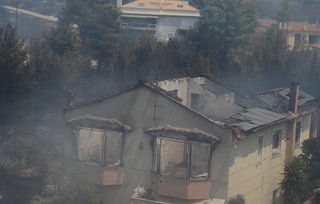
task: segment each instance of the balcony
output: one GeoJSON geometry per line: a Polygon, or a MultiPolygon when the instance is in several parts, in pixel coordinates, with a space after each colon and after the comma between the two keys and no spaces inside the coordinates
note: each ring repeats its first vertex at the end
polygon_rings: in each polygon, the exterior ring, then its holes
{"type": "Polygon", "coordinates": [[[86,174],[87,177],[89,181],[90,182],[94,184],[107,186],[108,185],[119,185],[123,184],[124,178],[124,170],[122,167],[116,168],[109,168],[98,166],[86,164],[84,167],[86,174]]]}
{"type": "Polygon", "coordinates": [[[159,175],[155,174],[152,174],[151,183],[151,188],[153,192],[160,195],[189,200],[202,199],[210,199],[211,183],[209,180],[192,180],[173,178],[159,175]]]}
{"type": "Polygon", "coordinates": [[[157,27],[157,25],[156,24],[152,24],[138,23],[122,23],[121,26],[123,29],[139,31],[156,31],[157,27]]]}

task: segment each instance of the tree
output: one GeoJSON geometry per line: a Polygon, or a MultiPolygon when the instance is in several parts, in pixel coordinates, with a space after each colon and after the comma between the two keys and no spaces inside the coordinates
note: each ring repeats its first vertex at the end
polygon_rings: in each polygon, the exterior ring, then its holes
{"type": "Polygon", "coordinates": [[[311,139],[305,140],[302,144],[302,153],[300,157],[305,161],[306,165],[306,172],[308,175],[308,182],[311,184],[309,190],[310,191],[320,186],[317,186],[317,182],[320,182],[320,139],[318,138],[309,138],[311,139]]]}
{"type": "Polygon", "coordinates": [[[236,195],[238,196],[232,197],[228,200],[227,204],[244,204],[246,203],[245,200],[244,196],[240,194],[236,195]]]}
{"type": "Polygon", "coordinates": [[[283,0],[282,5],[281,3],[282,7],[282,8],[279,12],[276,18],[276,20],[280,23],[281,23],[283,29],[284,27],[284,23],[286,23],[290,21],[292,16],[290,7],[289,2],[288,0],[283,0]]]}
{"type": "Polygon", "coordinates": [[[284,177],[282,181],[280,183],[280,187],[282,192],[281,196],[284,204],[300,203],[304,200],[301,199],[305,189],[304,188],[305,181],[306,177],[305,173],[303,172],[304,168],[304,162],[297,158],[295,158],[291,161],[287,161],[285,164],[284,169],[284,174],[283,172],[284,177]]]}
{"type": "Polygon", "coordinates": [[[3,126],[5,125],[1,124],[0,131],[0,189],[2,196],[1,202],[6,203],[16,203],[21,202],[22,198],[24,202],[28,202],[31,197],[36,193],[37,189],[36,185],[39,184],[41,185],[41,160],[37,151],[27,131],[18,123],[9,128],[9,125],[3,126]],[[33,184],[29,190],[24,190],[24,192],[28,192],[28,194],[21,193],[20,189],[25,183],[27,177],[29,180],[33,180],[33,184]],[[16,195],[20,193],[19,197],[16,195]]]}
{"type": "Polygon", "coordinates": [[[0,27],[0,95],[4,94],[8,96],[9,95],[17,93],[22,93],[27,90],[28,90],[34,85],[34,81],[32,78],[32,70],[27,69],[24,63],[26,62],[27,56],[27,51],[24,47],[24,42],[18,38],[17,38],[16,34],[16,30],[9,24],[5,27],[0,27]]]}
{"type": "MultiPolygon", "coordinates": [[[[319,188],[320,180],[320,138],[311,138],[304,141],[302,147],[302,154],[298,158],[294,158],[292,161],[286,162],[283,173],[284,177],[280,183],[280,187],[282,192],[281,196],[281,200],[285,203],[291,204],[292,203],[300,203],[310,198],[314,189],[319,188]]],[[[317,194],[312,197],[312,199],[318,199],[317,194]]]]}
{"type": "Polygon", "coordinates": [[[256,12],[254,5],[250,3],[246,3],[242,0],[227,0],[223,1],[216,0],[212,1],[208,1],[206,7],[201,11],[202,19],[195,27],[187,31],[181,32],[188,44],[192,43],[194,47],[194,52],[199,55],[197,57],[200,63],[203,62],[203,70],[207,70],[212,74],[216,75],[227,72],[226,68],[232,64],[235,58],[242,50],[246,48],[247,41],[254,32],[257,25],[256,12]]]}
{"type": "Polygon", "coordinates": [[[79,37],[79,33],[72,27],[68,25],[64,24],[58,24],[60,25],[56,27],[52,27],[51,30],[43,33],[43,36],[46,42],[51,49],[54,53],[60,56],[66,55],[70,56],[71,55],[78,55],[80,51],[81,45],[81,40],[79,37]]]}
{"type": "Polygon", "coordinates": [[[62,10],[62,14],[59,20],[59,25],[62,26],[63,24],[70,25],[77,27],[80,37],[82,41],[82,46],[85,51],[90,53],[91,57],[98,60],[99,66],[101,68],[108,68],[109,66],[110,60],[118,46],[118,41],[122,32],[120,25],[120,12],[117,7],[108,0],[67,0],[65,6],[62,10]]]}
{"type": "MultiPolygon", "coordinates": [[[[64,173],[60,172],[60,175],[64,176],[55,176],[49,181],[47,186],[44,190],[40,195],[35,196],[31,202],[31,204],[66,204],[64,203],[73,204],[103,204],[102,197],[99,193],[96,186],[87,182],[85,175],[86,175],[85,171],[81,165],[74,164],[74,165],[68,168],[64,173]]],[[[49,171],[48,175],[52,175],[54,172],[49,171]]],[[[57,168],[56,171],[60,171],[57,168]]]]}

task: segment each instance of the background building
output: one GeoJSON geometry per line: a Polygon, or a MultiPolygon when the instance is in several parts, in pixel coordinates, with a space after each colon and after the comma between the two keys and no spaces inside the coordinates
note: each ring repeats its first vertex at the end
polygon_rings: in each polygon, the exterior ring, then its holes
{"type": "Polygon", "coordinates": [[[199,10],[189,5],[187,1],[161,0],[138,0],[121,6],[120,8],[122,12],[121,18],[122,22],[122,27],[126,28],[128,32],[132,34],[136,33],[140,33],[145,31],[149,32],[154,33],[157,39],[161,41],[166,41],[174,37],[180,37],[177,31],[179,28],[183,29],[187,29],[192,26],[199,20],[200,16],[199,10]]]}

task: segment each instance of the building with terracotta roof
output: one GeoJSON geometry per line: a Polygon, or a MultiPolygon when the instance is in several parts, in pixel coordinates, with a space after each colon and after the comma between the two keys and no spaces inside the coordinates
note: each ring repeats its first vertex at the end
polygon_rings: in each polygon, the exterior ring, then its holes
{"type": "Polygon", "coordinates": [[[291,49],[295,46],[297,46],[301,48],[305,48],[310,45],[313,44],[319,43],[320,32],[320,28],[317,26],[313,24],[311,24],[307,22],[290,22],[283,25],[280,22],[279,27],[280,29],[284,30],[285,33],[287,37],[287,43],[290,47],[291,49]]]}
{"type": "Polygon", "coordinates": [[[319,43],[311,44],[310,45],[311,48],[314,49],[320,50],[320,41],[319,43]]]}
{"type": "Polygon", "coordinates": [[[194,25],[198,21],[201,16],[199,10],[189,5],[187,1],[173,0],[137,0],[121,6],[120,8],[122,12],[121,18],[123,23],[122,22],[122,27],[126,28],[128,32],[135,33],[140,33],[144,31],[150,32],[155,34],[156,38],[161,41],[166,41],[174,37],[179,37],[177,32],[178,28],[186,29],[194,25]]]}

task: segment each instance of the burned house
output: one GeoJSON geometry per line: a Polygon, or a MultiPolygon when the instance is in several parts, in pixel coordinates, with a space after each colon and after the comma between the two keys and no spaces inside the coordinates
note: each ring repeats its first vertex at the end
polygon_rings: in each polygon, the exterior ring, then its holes
{"type": "Polygon", "coordinates": [[[278,94],[266,92],[257,98],[257,107],[247,108],[235,104],[235,95],[228,89],[204,77],[197,77],[163,81],[158,83],[141,82],[109,94],[71,105],[65,108],[66,134],[76,139],[75,146],[77,158],[86,168],[87,176],[90,181],[100,186],[107,202],[116,203],[223,203],[229,198],[238,194],[244,194],[247,203],[269,203],[277,193],[278,185],[285,159],[299,153],[299,146],[302,141],[314,135],[317,109],[313,103],[315,99],[309,95],[293,101],[297,112],[284,110],[278,111],[272,107],[273,99],[267,98],[280,97],[279,100],[291,107],[287,95],[282,92],[278,94]],[[297,131],[299,135],[299,143],[290,141],[296,140],[292,133],[297,131]]]}

